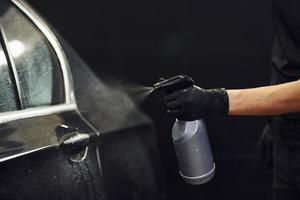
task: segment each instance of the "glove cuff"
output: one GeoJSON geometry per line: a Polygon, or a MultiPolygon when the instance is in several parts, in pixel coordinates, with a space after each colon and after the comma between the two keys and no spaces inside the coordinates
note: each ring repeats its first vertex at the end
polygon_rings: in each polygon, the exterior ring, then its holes
{"type": "Polygon", "coordinates": [[[223,116],[228,114],[229,112],[229,99],[228,94],[225,88],[219,88],[217,89],[213,89],[209,90],[213,93],[214,99],[213,97],[214,101],[213,109],[212,113],[218,116],[223,116]]]}

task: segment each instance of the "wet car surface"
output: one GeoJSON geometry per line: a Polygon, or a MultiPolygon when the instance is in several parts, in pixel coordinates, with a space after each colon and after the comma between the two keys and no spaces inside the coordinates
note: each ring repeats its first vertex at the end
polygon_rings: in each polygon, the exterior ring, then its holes
{"type": "Polygon", "coordinates": [[[105,84],[91,71],[87,65],[65,40],[50,26],[26,3],[22,1],[17,1],[0,0],[1,41],[0,58],[1,69],[0,82],[1,91],[0,103],[0,199],[151,199],[161,199],[163,194],[162,176],[160,171],[159,160],[156,144],[155,132],[150,119],[136,107],[135,103],[125,94],[105,84]]]}

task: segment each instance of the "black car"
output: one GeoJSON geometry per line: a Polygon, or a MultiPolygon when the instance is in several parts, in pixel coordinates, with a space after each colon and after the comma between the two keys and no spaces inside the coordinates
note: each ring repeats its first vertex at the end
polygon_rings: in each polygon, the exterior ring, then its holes
{"type": "Polygon", "coordinates": [[[28,4],[21,0],[0,0],[0,106],[0,199],[37,199],[41,200],[54,199],[117,199],[121,200],[130,199],[161,199],[163,195],[163,187],[154,131],[151,120],[144,114],[126,94],[105,84],[95,76],[85,63],[62,37],[37,14],[28,4]]]}

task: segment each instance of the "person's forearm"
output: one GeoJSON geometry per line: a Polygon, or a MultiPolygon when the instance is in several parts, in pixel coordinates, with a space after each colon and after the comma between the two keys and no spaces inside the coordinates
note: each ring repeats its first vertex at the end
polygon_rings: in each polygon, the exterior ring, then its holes
{"type": "Polygon", "coordinates": [[[232,115],[276,115],[300,111],[300,81],[295,81],[293,82],[271,86],[248,89],[227,90],[229,98],[229,114],[232,115]]]}

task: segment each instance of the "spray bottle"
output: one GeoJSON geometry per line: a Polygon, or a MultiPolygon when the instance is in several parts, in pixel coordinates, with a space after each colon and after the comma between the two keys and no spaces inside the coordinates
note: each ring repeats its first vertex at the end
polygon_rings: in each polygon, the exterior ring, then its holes
{"type": "MultiPolygon", "coordinates": [[[[215,166],[208,138],[207,131],[204,121],[200,119],[192,121],[181,121],[176,119],[172,129],[172,136],[177,158],[178,164],[180,169],[179,172],[180,174],[187,183],[195,185],[202,184],[206,183],[213,178],[215,171],[215,166]]],[[[182,75],[178,75],[161,81],[152,86],[157,90],[161,90],[167,93],[167,94],[177,90],[184,89],[194,86],[194,81],[190,77],[182,75]]]]}

